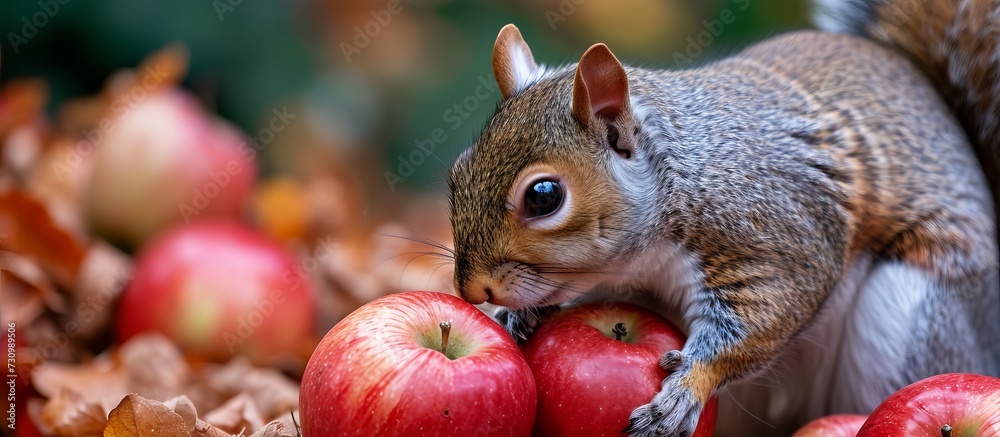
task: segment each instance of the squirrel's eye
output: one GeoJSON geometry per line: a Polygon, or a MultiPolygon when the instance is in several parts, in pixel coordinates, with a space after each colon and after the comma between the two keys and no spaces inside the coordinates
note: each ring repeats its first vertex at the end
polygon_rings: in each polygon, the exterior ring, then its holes
{"type": "Polygon", "coordinates": [[[524,197],[524,210],[527,217],[531,218],[549,215],[558,209],[562,202],[563,196],[563,192],[562,187],[558,181],[543,179],[532,184],[527,190],[524,197]]]}

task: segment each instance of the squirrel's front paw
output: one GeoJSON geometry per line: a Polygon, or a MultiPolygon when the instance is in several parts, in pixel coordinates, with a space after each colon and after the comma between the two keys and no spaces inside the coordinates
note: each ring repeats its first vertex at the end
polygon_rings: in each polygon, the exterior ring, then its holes
{"type": "Polygon", "coordinates": [[[550,307],[533,308],[529,308],[517,310],[501,307],[494,313],[494,317],[509,334],[518,342],[525,340],[533,333],[544,317],[549,315],[558,310],[558,306],[548,306],[550,307]]]}
{"type": "MultiPolygon", "coordinates": [[[[703,405],[690,389],[681,384],[682,379],[688,373],[683,365],[678,370],[668,376],[663,382],[661,391],[655,395],[651,403],[642,406],[633,411],[629,419],[630,423],[624,432],[633,436],[671,436],[684,437],[692,435],[697,425],[703,405]]],[[[676,354],[678,352],[672,352],[667,354],[676,354]]],[[[661,365],[665,364],[662,359],[661,365]]]]}

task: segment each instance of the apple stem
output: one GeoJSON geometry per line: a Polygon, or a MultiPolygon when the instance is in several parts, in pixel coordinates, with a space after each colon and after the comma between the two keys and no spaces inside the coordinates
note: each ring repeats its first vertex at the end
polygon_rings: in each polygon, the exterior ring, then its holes
{"type": "Polygon", "coordinates": [[[439,323],[440,328],[442,336],[442,342],[441,353],[447,355],[447,349],[449,338],[451,326],[451,321],[444,321],[439,323]]]}
{"type": "Polygon", "coordinates": [[[615,336],[615,340],[620,341],[627,335],[627,329],[625,323],[617,323],[612,330],[612,332],[615,336]]]}
{"type": "Polygon", "coordinates": [[[953,429],[950,425],[946,424],[941,427],[941,433],[942,437],[951,437],[953,429]]]}

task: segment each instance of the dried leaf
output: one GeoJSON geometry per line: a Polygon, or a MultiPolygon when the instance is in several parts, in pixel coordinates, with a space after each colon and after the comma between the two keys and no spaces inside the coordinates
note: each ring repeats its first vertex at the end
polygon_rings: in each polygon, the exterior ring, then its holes
{"type": "Polygon", "coordinates": [[[189,380],[191,373],[190,368],[176,345],[159,333],[148,333],[134,337],[121,347],[119,354],[119,360],[125,376],[129,390],[153,399],[168,399],[182,394],[189,380]]]}
{"type": "Polygon", "coordinates": [[[46,277],[42,283],[34,283],[11,271],[14,267],[9,264],[11,258],[18,256],[8,252],[0,252],[0,284],[3,288],[3,292],[0,296],[0,305],[3,309],[0,319],[5,327],[10,321],[19,326],[27,326],[33,322],[45,312],[44,289],[53,287],[46,277]]]}
{"type": "Polygon", "coordinates": [[[44,131],[38,122],[15,127],[7,133],[0,148],[0,165],[18,175],[20,179],[24,179],[35,165],[44,148],[44,131]]]}
{"type": "Polygon", "coordinates": [[[55,397],[50,398],[41,411],[40,418],[49,431],[57,436],[75,437],[94,436],[102,436],[107,420],[108,411],[99,403],[85,398],[79,391],[64,386],[55,397]]]}
{"type": "Polygon", "coordinates": [[[203,374],[204,384],[219,393],[234,396],[243,392],[250,397],[266,421],[283,414],[292,409],[297,409],[299,385],[281,373],[271,368],[256,368],[243,358],[236,358],[225,365],[208,367],[203,374]]]}
{"type": "Polygon", "coordinates": [[[90,246],[80,268],[75,286],[71,292],[73,307],[78,309],[68,315],[66,323],[75,323],[79,328],[80,341],[87,341],[110,330],[114,315],[113,306],[123,288],[131,277],[131,259],[119,250],[99,240],[90,246]]]}
{"type": "Polygon", "coordinates": [[[33,79],[19,79],[10,81],[0,90],[0,137],[4,136],[13,126],[23,125],[41,114],[48,100],[48,86],[43,80],[33,79]]]}
{"type": "Polygon", "coordinates": [[[84,216],[84,199],[89,188],[94,158],[94,146],[87,140],[75,140],[68,137],[54,139],[40,158],[24,184],[26,190],[44,204],[54,223],[81,239],[86,236],[87,228],[84,216]]]}
{"type": "Polygon", "coordinates": [[[104,432],[104,437],[132,437],[155,436],[190,436],[183,418],[160,402],[147,399],[133,393],[126,396],[117,407],[110,412],[104,432]]]}
{"type": "Polygon", "coordinates": [[[191,433],[191,437],[230,437],[232,435],[210,424],[199,419],[196,424],[194,429],[191,433]]]}
{"type": "Polygon", "coordinates": [[[35,389],[42,395],[51,399],[57,395],[65,389],[70,389],[81,395],[89,403],[99,403],[105,398],[119,399],[128,393],[125,376],[107,356],[101,356],[88,364],[68,364],[53,362],[47,362],[36,368],[32,375],[32,383],[35,389]]]}
{"type": "Polygon", "coordinates": [[[225,431],[233,433],[242,432],[248,430],[255,430],[263,427],[265,422],[260,411],[255,404],[254,400],[247,393],[241,393],[226,402],[221,406],[208,413],[204,417],[204,421],[220,428],[225,431]]]}
{"type": "Polygon", "coordinates": [[[292,416],[298,412],[291,412],[269,423],[255,432],[251,437],[301,437],[300,429],[297,425],[297,420],[292,416]]]}
{"type": "Polygon", "coordinates": [[[164,403],[169,409],[179,415],[184,421],[186,429],[190,432],[194,430],[198,421],[198,417],[196,409],[190,399],[183,395],[165,401],[164,403]]]}
{"type": "Polygon", "coordinates": [[[41,417],[41,412],[43,411],[46,401],[39,397],[35,396],[30,396],[26,402],[27,422],[24,426],[18,425],[18,429],[15,435],[22,437],[22,432],[24,437],[38,437],[55,435],[44,423],[41,417]]]}
{"type": "MultiPolygon", "coordinates": [[[[11,252],[0,252],[0,271],[3,271],[19,280],[24,284],[32,287],[44,304],[46,308],[54,312],[61,313],[65,311],[67,307],[66,298],[56,290],[50,279],[33,258],[11,252]]],[[[30,320],[14,320],[20,323],[26,323],[30,320]]]]}
{"type": "Polygon", "coordinates": [[[309,227],[309,208],[307,194],[303,186],[292,178],[274,178],[259,185],[256,189],[253,204],[256,221],[266,233],[281,241],[299,240],[304,239],[309,227]]]}
{"type": "Polygon", "coordinates": [[[44,206],[35,199],[18,190],[11,190],[0,194],[0,249],[32,256],[60,287],[67,289],[72,287],[85,253],[84,249],[71,235],[54,225],[44,206]]]}
{"type": "Polygon", "coordinates": [[[135,87],[141,87],[151,94],[164,90],[172,88],[182,80],[187,73],[189,61],[189,54],[187,48],[182,44],[171,44],[156,52],[147,55],[135,69],[121,70],[111,75],[106,81],[102,95],[104,102],[104,114],[110,112],[112,103],[117,99],[127,96],[135,87]],[[155,80],[149,81],[150,76],[155,80]]]}

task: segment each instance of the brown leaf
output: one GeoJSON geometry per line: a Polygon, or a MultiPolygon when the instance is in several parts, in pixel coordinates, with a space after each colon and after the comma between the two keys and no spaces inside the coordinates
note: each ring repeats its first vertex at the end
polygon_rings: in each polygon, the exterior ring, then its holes
{"type": "MultiPolygon", "coordinates": [[[[15,253],[0,251],[0,270],[18,280],[25,285],[31,287],[44,304],[46,308],[54,312],[61,313],[65,311],[67,307],[65,296],[59,293],[50,279],[33,258],[15,253]]],[[[13,319],[19,323],[29,323],[30,319],[13,319]]]]}
{"type": "Polygon", "coordinates": [[[43,151],[46,131],[40,119],[36,119],[35,122],[13,127],[0,141],[0,166],[14,174],[21,180],[25,179],[31,172],[43,151]]]}
{"type": "MultiPolygon", "coordinates": [[[[9,252],[0,252],[0,284],[3,288],[3,292],[0,296],[0,307],[4,308],[0,316],[0,320],[4,326],[12,322],[19,326],[27,326],[33,322],[45,312],[45,304],[43,300],[44,288],[52,288],[51,284],[46,277],[43,283],[32,283],[30,279],[26,279],[12,272],[13,267],[9,265],[10,259],[17,256],[9,252]]],[[[54,289],[50,292],[54,293],[54,289]]]]}
{"type": "Polygon", "coordinates": [[[47,401],[37,396],[31,396],[27,399],[26,406],[27,418],[28,423],[24,429],[26,436],[48,436],[55,435],[45,424],[41,418],[41,414],[47,401]]]}
{"type": "Polygon", "coordinates": [[[35,369],[32,375],[32,383],[36,390],[45,397],[52,398],[67,388],[74,390],[90,402],[99,402],[106,396],[117,400],[128,393],[125,376],[107,356],[99,356],[92,362],[85,364],[67,364],[55,362],[46,362],[35,369]]]}
{"type": "Polygon", "coordinates": [[[66,323],[75,323],[79,328],[80,341],[87,341],[110,331],[114,315],[113,306],[123,288],[131,277],[131,259],[121,251],[102,241],[91,244],[81,265],[75,285],[70,295],[76,310],[68,315],[66,323]]]}
{"type": "Polygon", "coordinates": [[[183,418],[160,402],[147,399],[133,393],[126,396],[117,407],[110,412],[107,425],[104,430],[104,437],[132,437],[155,436],[190,436],[183,418]]]}
{"type": "Polygon", "coordinates": [[[121,70],[113,74],[106,80],[102,95],[105,104],[104,109],[105,114],[111,111],[111,106],[115,100],[125,97],[136,87],[141,87],[149,93],[153,93],[172,88],[182,80],[187,73],[189,62],[189,52],[184,44],[170,44],[162,49],[147,55],[135,69],[121,70]]]}
{"type": "Polygon", "coordinates": [[[87,140],[76,140],[69,137],[59,137],[52,141],[41,156],[24,184],[26,190],[44,204],[54,224],[80,238],[84,238],[88,231],[84,215],[84,199],[90,184],[91,172],[93,165],[93,145],[87,140]]]}
{"type": "Polygon", "coordinates": [[[164,402],[164,405],[182,417],[189,433],[194,437],[230,437],[230,434],[198,418],[197,412],[193,403],[187,396],[182,395],[164,402]]]}
{"type": "Polygon", "coordinates": [[[0,137],[2,137],[14,126],[25,124],[37,116],[43,111],[48,100],[48,86],[43,80],[35,79],[19,79],[8,82],[0,91],[0,137]]]}
{"type": "Polygon", "coordinates": [[[292,416],[298,412],[291,412],[269,423],[255,432],[251,437],[301,437],[300,431],[297,425],[297,420],[292,416]]]}
{"type": "Polygon", "coordinates": [[[55,397],[50,398],[41,411],[40,418],[49,431],[57,436],[75,437],[94,436],[101,436],[106,424],[108,411],[98,402],[94,402],[85,398],[79,391],[69,388],[62,388],[55,397]]]}
{"type": "Polygon", "coordinates": [[[230,437],[232,435],[210,424],[199,419],[194,429],[191,433],[191,437],[230,437]]]}
{"type": "Polygon", "coordinates": [[[294,179],[286,177],[278,177],[264,182],[257,187],[253,201],[254,216],[263,231],[280,241],[303,240],[309,228],[309,208],[307,194],[304,187],[294,179]]]}
{"type": "Polygon", "coordinates": [[[191,375],[191,370],[177,346],[165,337],[157,333],[148,333],[134,337],[121,347],[119,351],[119,361],[124,373],[129,390],[153,399],[170,399],[183,393],[191,375]]]}
{"type": "Polygon", "coordinates": [[[70,234],[59,228],[54,224],[44,206],[35,199],[23,192],[16,190],[10,190],[0,194],[0,250],[5,250],[33,257],[60,287],[70,289],[73,285],[77,272],[85,253],[84,249],[70,234]]]}
{"type": "Polygon", "coordinates": [[[183,419],[186,429],[190,432],[194,430],[198,421],[198,417],[196,409],[190,399],[183,395],[164,401],[164,405],[177,414],[183,419]]]}
{"type": "Polygon", "coordinates": [[[245,359],[237,358],[224,365],[206,368],[203,377],[203,383],[220,394],[226,394],[233,396],[244,393],[250,397],[263,416],[264,420],[269,420],[293,409],[297,409],[299,385],[281,373],[271,368],[256,368],[249,364],[245,359]]]}
{"type": "Polygon", "coordinates": [[[230,433],[242,433],[248,430],[255,430],[263,427],[265,422],[260,411],[255,404],[253,399],[247,393],[241,393],[226,402],[221,406],[210,412],[204,416],[204,421],[230,433]]]}

